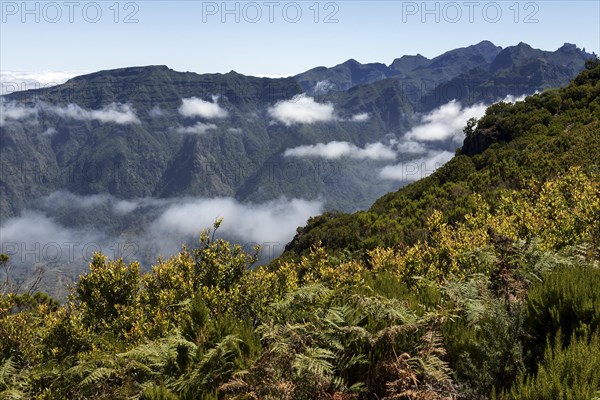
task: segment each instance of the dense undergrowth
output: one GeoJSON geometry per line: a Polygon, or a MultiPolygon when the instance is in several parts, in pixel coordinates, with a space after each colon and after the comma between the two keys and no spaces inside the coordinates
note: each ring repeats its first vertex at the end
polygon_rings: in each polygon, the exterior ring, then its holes
{"type": "Polygon", "coordinates": [[[199,245],[158,263],[146,274],[139,265],[95,255],[88,272],[80,277],[67,302],[61,305],[46,296],[11,293],[10,281],[3,284],[0,300],[0,399],[130,398],[151,399],[581,399],[600,398],[600,172],[597,164],[600,154],[600,65],[592,63],[568,88],[546,92],[514,105],[495,104],[468,135],[463,152],[428,178],[383,197],[366,213],[315,217],[288,248],[288,253],[271,264],[251,269],[257,256],[214,236],[219,224],[201,234],[199,245]],[[469,143],[478,149],[468,156],[469,143]]]}

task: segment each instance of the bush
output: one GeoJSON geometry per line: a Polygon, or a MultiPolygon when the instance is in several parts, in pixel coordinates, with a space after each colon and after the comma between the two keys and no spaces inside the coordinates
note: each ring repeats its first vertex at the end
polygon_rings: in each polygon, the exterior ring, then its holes
{"type": "Polygon", "coordinates": [[[549,344],[546,348],[543,361],[539,364],[537,374],[533,376],[522,376],[511,389],[510,394],[503,394],[500,399],[541,400],[554,400],[558,399],[571,400],[588,400],[594,397],[600,387],[600,337],[597,332],[591,338],[572,336],[569,347],[562,347],[561,340],[557,340],[553,347],[549,344]]]}
{"type": "Polygon", "coordinates": [[[532,287],[528,297],[526,307],[525,328],[532,342],[530,347],[532,367],[537,362],[542,353],[547,341],[553,345],[559,331],[563,333],[561,345],[566,346],[573,335],[577,337],[584,337],[600,331],[600,277],[600,269],[589,266],[579,266],[575,267],[561,267],[545,276],[544,281],[532,287]]]}

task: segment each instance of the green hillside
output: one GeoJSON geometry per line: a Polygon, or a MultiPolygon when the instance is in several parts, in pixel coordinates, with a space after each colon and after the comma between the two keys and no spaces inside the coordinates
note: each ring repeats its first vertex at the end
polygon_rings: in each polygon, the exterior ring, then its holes
{"type": "Polygon", "coordinates": [[[409,245],[429,238],[425,223],[435,210],[442,212],[444,221],[452,225],[464,221],[465,215],[476,212],[480,206],[477,200],[481,196],[494,210],[501,198],[511,191],[519,191],[525,187],[536,186],[549,179],[554,178],[576,166],[587,172],[598,171],[600,155],[600,109],[598,77],[595,69],[583,73],[566,88],[546,91],[539,95],[532,96],[514,105],[499,103],[490,107],[474,129],[468,132],[464,145],[455,158],[429,176],[381,198],[367,211],[351,214],[329,213],[311,219],[287,247],[288,253],[303,254],[315,243],[319,242],[329,250],[366,250],[381,246],[394,246],[400,243],[409,245]]]}
{"type": "MultiPolygon", "coordinates": [[[[283,256],[267,266],[252,269],[257,257],[214,236],[220,222],[201,234],[199,244],[168,259],[160,259],[150,271],[142,274],[140,265],[95,255],[87,271],[74,286],[68,301],[61,305],[46,296],[3,279],[0,288],[0,399],[34,398],[39,399],[363,399],[409,400],[490,399],[586,400],[600,398],[600,118],[600,62],[592,60],[569,86],[532,96],[517,104],[495,104],[479,122],[467,124],[465,144],[455,158],[429,177],[379,199],[368,211],[351,214],[328,214],[312,219],[298,234],[283,256]]],[[[2,272],[10,268],[10,260],[2,255],[0,265],[2,272]]]]}

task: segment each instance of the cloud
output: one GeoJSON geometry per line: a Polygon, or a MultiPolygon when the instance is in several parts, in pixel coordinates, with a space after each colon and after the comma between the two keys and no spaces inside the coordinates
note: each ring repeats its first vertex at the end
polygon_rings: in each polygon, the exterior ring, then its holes
{"type": "MultiPolygon", "coordinates": [[[[523,94],[519,96],[515,96],[508,94],[502,101],[502,102],[509,103],[514,103],[522,101],[530,95],[523,94]]],[[[532,95],[539,94],[540,92],[536,90],[532,95]]]]}
{"type": "Polygon", "coordinates": [[[88,259],[96,251],[109,248],[110,239],[95,230],[67,227],[57,222],[43,212],[33,210],[23,211],[20,216],[8,219],[0,228],[2,232],[0,246],[1,251],[9,255],[13,264],[18,265],[32,265],[38,263],[54,263],[79,262],[83,259],[88,259]]]}
{"type": "Polygon", "coordinates": [[[9,252],[14,265],[22,264],[25,269],[38,262],[54,265],[68,264],[76,277],[95,251],[102,251],[111,258],[124,257],[130,260],[139,259],[145,266],[156,262],[158,255],[169,256],[178,252],[183,244],[194,245],[201,230],[211,227],[218,217],[225,217],[218,236],[242,245],[249,252],[255,243],[263,246],[263,260],[271,259],[281,253],[286,243],[292,239],[298,226],[304,226],[309,217],[320,214],[323,209],[323,202],[319,200],[288,199],[284,197],[263,203],[242,203],[232,198],[180,198],[160,199],[156,198],[120,199],[109,194],[100,194],[84,196],[64,191],[57,191],[32,203],[30,208],[18,216],[4,221],[0,228],[0,251],[9,252]],[[88,218],[93,213],[94,219],[88,218]]]}
{"type": "Polygon", "coordinates": [[[216,125],[211,123],[207,124],[206,124],[202,122],[197,122],[196,124],[191,126],[185,127],[180,127],[176,128],[176,132],[180,133],[189,134],[203,134],[210,130],[214,130],[218,129],[216,125]]]}
{"type": "Polygon", "coordinates": [[[437,169],[453,158],[454,154],[447,151],[431,151],[426,156],[401,163],[384,167],[379,174],[382,179],[409,182],[415,181],[430,175],[437,169]]]}
{"type": "Polygon", "coordinates": [[[34,107],[26,107],[14,102],[6,102],[0,99],[0,126],[4,126],[8,120],[18,121],[32,118],[37,117],[38,109],[34,107]]]}
{"type": "Polygon", "coordinates": [[[255,74],[250,74],[250,76],[261,78],[278,79],[293,77],[296,74],[291,73],[285,74],[287,73],[279,74],[272,74],[259,73],[255,74]]]}
{"type": "Polygon", "coordinates": [[[330,159],[338,159],[344,157],[348,157],[356,159],[387,160],[395,159],[396,155],[395,151],[389,147],[381,143],[375,143],[367,144],[364,148],[360,148],[355,145],[348,142],[333,141],[326,144],[320,143],[313,145],[305,145],[289,149],[284,152],[284,156],[289,157],[316,157],[330,159]]]}
{"type": "Polygon", "coordinates": [[[226,130],[230,133],[237,134],[239,134],[243,132],[241,128],[228,128],[228,130],[226,130]]]}
{"type": "Polygon", "coordinates": [[[105,123],[128,124],[140,124],[140,121],[129,104],[122,104],[112,103],[105,107],[99,110],[86,110],[75,104],[70,104],[65,107],[49,105],[43,103],[42,108],[45,112],[67,119],[84,120],[96,120],[105,123]]]}
{"type": "Polygon", "coordinates": [[[327,80],[322,80],[324,81],[317,81],[315,85],[313,91],[316,94],[322,95],[325,94],[330,91],[334,88],[334,84],[327,80]]]}
{"type": "Polygon", "coordinates": [[[98,110],[86,110],[75,104],[70,104],[66,106],[59,106],[53,105],[43,102],[38,102],[33,106],[28,106],[13,102],[6,102],[2,101],[0,104],[0,126],[6,125],[7,120],[21,121],[36,117],[40,114],[54,115],[64,119],[86,120],[90,121],[95,120],[105,123],[128,124],[139,124],[140,121],[133,110],[130,105],[113,103],[98,110]]]}
{"type": "Polygon", "coordinates": [[[51,136],[57,133],[57,130],[55,128],[51,127],[48,127],[43,133],[42,131],[42,135],[51,136]]]}
{"type": "Polygon", "coordinates": [[[186,98],[182,100],[182,104],[178,110],[181,115],[185,117],[199,117],[207,119],[224,118],[228,116],[228,112],[217,104],[218,97],[214,96],[213,95],[212,102],[205,101],[196,97],[186,98]]]}
{"type": "Polygon", "coordinates": [[[68,229],[53,221],[52,219],[41,213],[36,211],[25,211],[18,217],[9,219],[2,226],[2,231],[3,243],[7,237],[14,242],[37,243],[44,243],[49,241],[60,242],[70,241],[81,233],[73,229],[68,229]]]}
{"type": "Polygon", "coordinates": [[[360,113],[352,116],[351,121],[356,122],[364,122],[369,120],[370,118],[370,114],[368,113],[360,113]]]}
{"type": "Polygon", "coordinates": [[[410,140],[405,139],[399,142],[397,140],[393,143],[395,147],[399,153],[408,154],[420,154],[428,152],[426,148],[422,143],[410,140]]]}
{"type": "Polygon", "coordinates": [[[319,122],[327,122],[335,120],[334,107],[332,104],[328,103],[323,104],[315,102],[313,98],[301,93],[290,100],[277,102],[273,107],[268,108],[269,115],[276,120],[288,126],[298,123],[305,124],[311,124],[319,122]]]}
{"type": "Polygon", "coordinates": [[[38,200],[38,204],[45,210],[74,209],[80,209],[89,210],[96,209],[100,207],[108,206],[115,214],[124,215],[134,210],[140,206],[141,200],[133,201],[121,200],[109,194],[99,194],[83,196],[72,193],[68,191],[61,190],[52,193],[38,200]]]}
{"type": "Polygon", "coordinates": [[[1,90],[0,95],[5,95],[19,91],[44,88],[53,86],[64,83],[69,79],[82,74],[86,73],[86,71],[1,71],[0,76],[1,90]]]}
{"type": "Polygon", "coordinates": [[[297,227],[304,225],[310,216],[319,215],[322,211],[323,205],[322,201],[310,201],[299,199],[290,199],[282,198],[261,204],[241,203],[231,198],[223,198],[205,199],[201,198],[184,200],[176,204],[172,204],[153,224],[151,228],[160,237],[167,235],[198,235],[201,229],[211,226],[216,218],[223,217],[224,221],[220,229],[222,234],[238,241],[259,243],[276,242],[282,246],[293,238],[297,227]]]}
{"type": "Polygon", "coordinates": [[[464,107],[458,102],[454,100],[446,104],[441,106],[422,117],[421,124],[411,129],[404,137],[409,140],[430,142],[451,139],[456,142],[461,143],[464,138],[462,131],[468,119],[472,117],[481,118],[484,114],[487,106],[483,104],[479,104],[469,107],[464,107]]]}
{"type": "Polygon", "coordinates": [[[147,112],[151,118],[158,118],[162,116],[164,114],[162,110],[159,106],[155,106],[147,112]]]}

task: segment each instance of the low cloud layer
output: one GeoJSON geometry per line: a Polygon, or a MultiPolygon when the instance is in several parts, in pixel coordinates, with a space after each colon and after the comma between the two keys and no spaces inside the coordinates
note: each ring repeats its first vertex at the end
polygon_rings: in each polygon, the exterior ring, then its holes
{"type": "Polygon", "coordinates": [[[222,234],[233,239],[245,243],[250,242],[259,243],[276,242],[282,246],[293,238],[297,227],[304,225],[309,217],[320,214],[323,207],[322,202],[283,198],[259,204],[240,203],[230,198],[216,198],[214,199],[194,199],[184,200],[168,207],[164,212],[151,226],[152,231],[169,235],[197,235],[200,230],[211,225],[219,217],[223,217],[224,221],[220,229],[222,234]]]}
{"type": "Polygon", "coordinates": [[[401,163],[384,167],[380,172],[380,176],[382,179],[399,181],[407,183],[415,181],[428,176],[451,159],[453,158],[454,154],[448,151],[431,151],[425,156],[401,163]]]}
{"type": "Polygon", "coordinates": [[[321,122],[329,122],[335,120],[334,108],[333,104],[329,103],[324,104],[315,102],[313,98],[301,93],[290,100],[281,101],[268,109],[269,115],[277,121],[289,126],[296,124],[311,124],[321,122]]]}
{"type": "Polygon", "coordinates": [[[85,120],[96,120],[100,122],[107,123],[111,122],[118,124],[139,124],[140,122],[130,105],[124,104],[119,104],[113,103],[99,110],[85,110],[75,104],[70,104],[65,107],[44,105],[43,108],[44,111],[66,119],[85,120]]]}
{"type": "Polygon", "coordinates": [[[255,243],[263,246],[263,258],[269,259],[280,254],[285,246],[293,237],[298,226],[304,226],[309,217],[320,214],[323,209],[323,201],[281,198],[263,203],[241,203],[231,198],[178,198],[168,199],[146,198],[128,200],[120,199],[108,194],[83,196],[64,191],[58,191],[36,201],[29,210],[23,212],[20,216],[8,219],[0,227],[0,251],[8,253],[13,263],[31,267],[37,263],[59,266],[65,263],[76,266],[81,271],[95,251],[101,251],[112,258],[123,257],[140,260],[147,266],[156,262],[158,255],[169,256],[178,252],[183,244],[195,244],[201,231],[212,226],[215,220],[220,217],[225,218],[219,230],[219,236],[243,245],[249,252],[255,243]],[[85,217],[94,212],[93,226],[85,217]]]}
{"type": "Polygon", "coordinates": [[[26,120],[37,117],[38,111],[37,107],[26,107],[16,103],[12,102],[8,102],[0,101],[0,126],[4,126],[7,121],[21,121],[26,120]]]}
{"type": "Polygon", "coordinates": [[[214,96],[211,102],[194,97],[182,99],[182,104],[178,110],[181,115],[188,118],[199,117],[206,119],[211,119],[224,118],[228,116],[228,111],[219,106],[218,101],[218,97],[214,96]]]}
{"type": "Polygon", "coordinates": [[[485,104],[479,104],[469,107],[463,107],[458,101],[452,101],[423,116],[419,125],[411,129],[404,137],[410,140],[427,142],[442,141],[452,139],[454,142],[461,143],[464,138],[463,129],[468,119],[472,117],[479,118],[483,116],[487,107],[485,104]]]}
{"type": "Polygon", "coordinates": [[[176,128],[176,132],[180,133],[189,134],[203,134],[209,131],[210,130],[216,130],[217,128],[218,127],[214,124],[210,123],[197,122],[197,123],[191,126],[185,127],[180,127],[176,128]]]}
{"type": "Polygon", "coordinates": [[[73,209],[93,210],[95,208],[102,206],[109,206],[115,214],[120,215],[126,214],[138,208],[141,200],[132,201],[119,199],[109,194],[98,194],[85,196],[77,195],[68,191],[60,190],[40,199],[39,204],[46,210],[73,209]]]}
{"type": "Polygon", "coordinates": [[[316,157],[328,159],[337,159],[345,157],[362,160],[366,159],[377,160],[393,160],[396,156],[396,152],[392,149],[382,143],[375,143],[367,144],[363,149],[349,142],[337,141],[333,141],[325,144],[321,143],[313,145],[306,145],[288,149],[284,152],[284,156],[289,157],[316,157]]]}
{"type": "Polygon", "coordinates": [[[8,102],[0,101],[0,126],[4,126],[8,121],[26,121],[36,117],[40,114],[45,114],[57,116],[64,119],[70,119],[86,121],[98,121],[103,123],[130,124],[140,124],[139,119],[130,105],[113,103],[98,110],[86,110],[75,104],[70,104],[66,106],[59,106],[53,105],[43,102],[38,102],[33,106],[27,106],[13,102],[8,102]]]}

